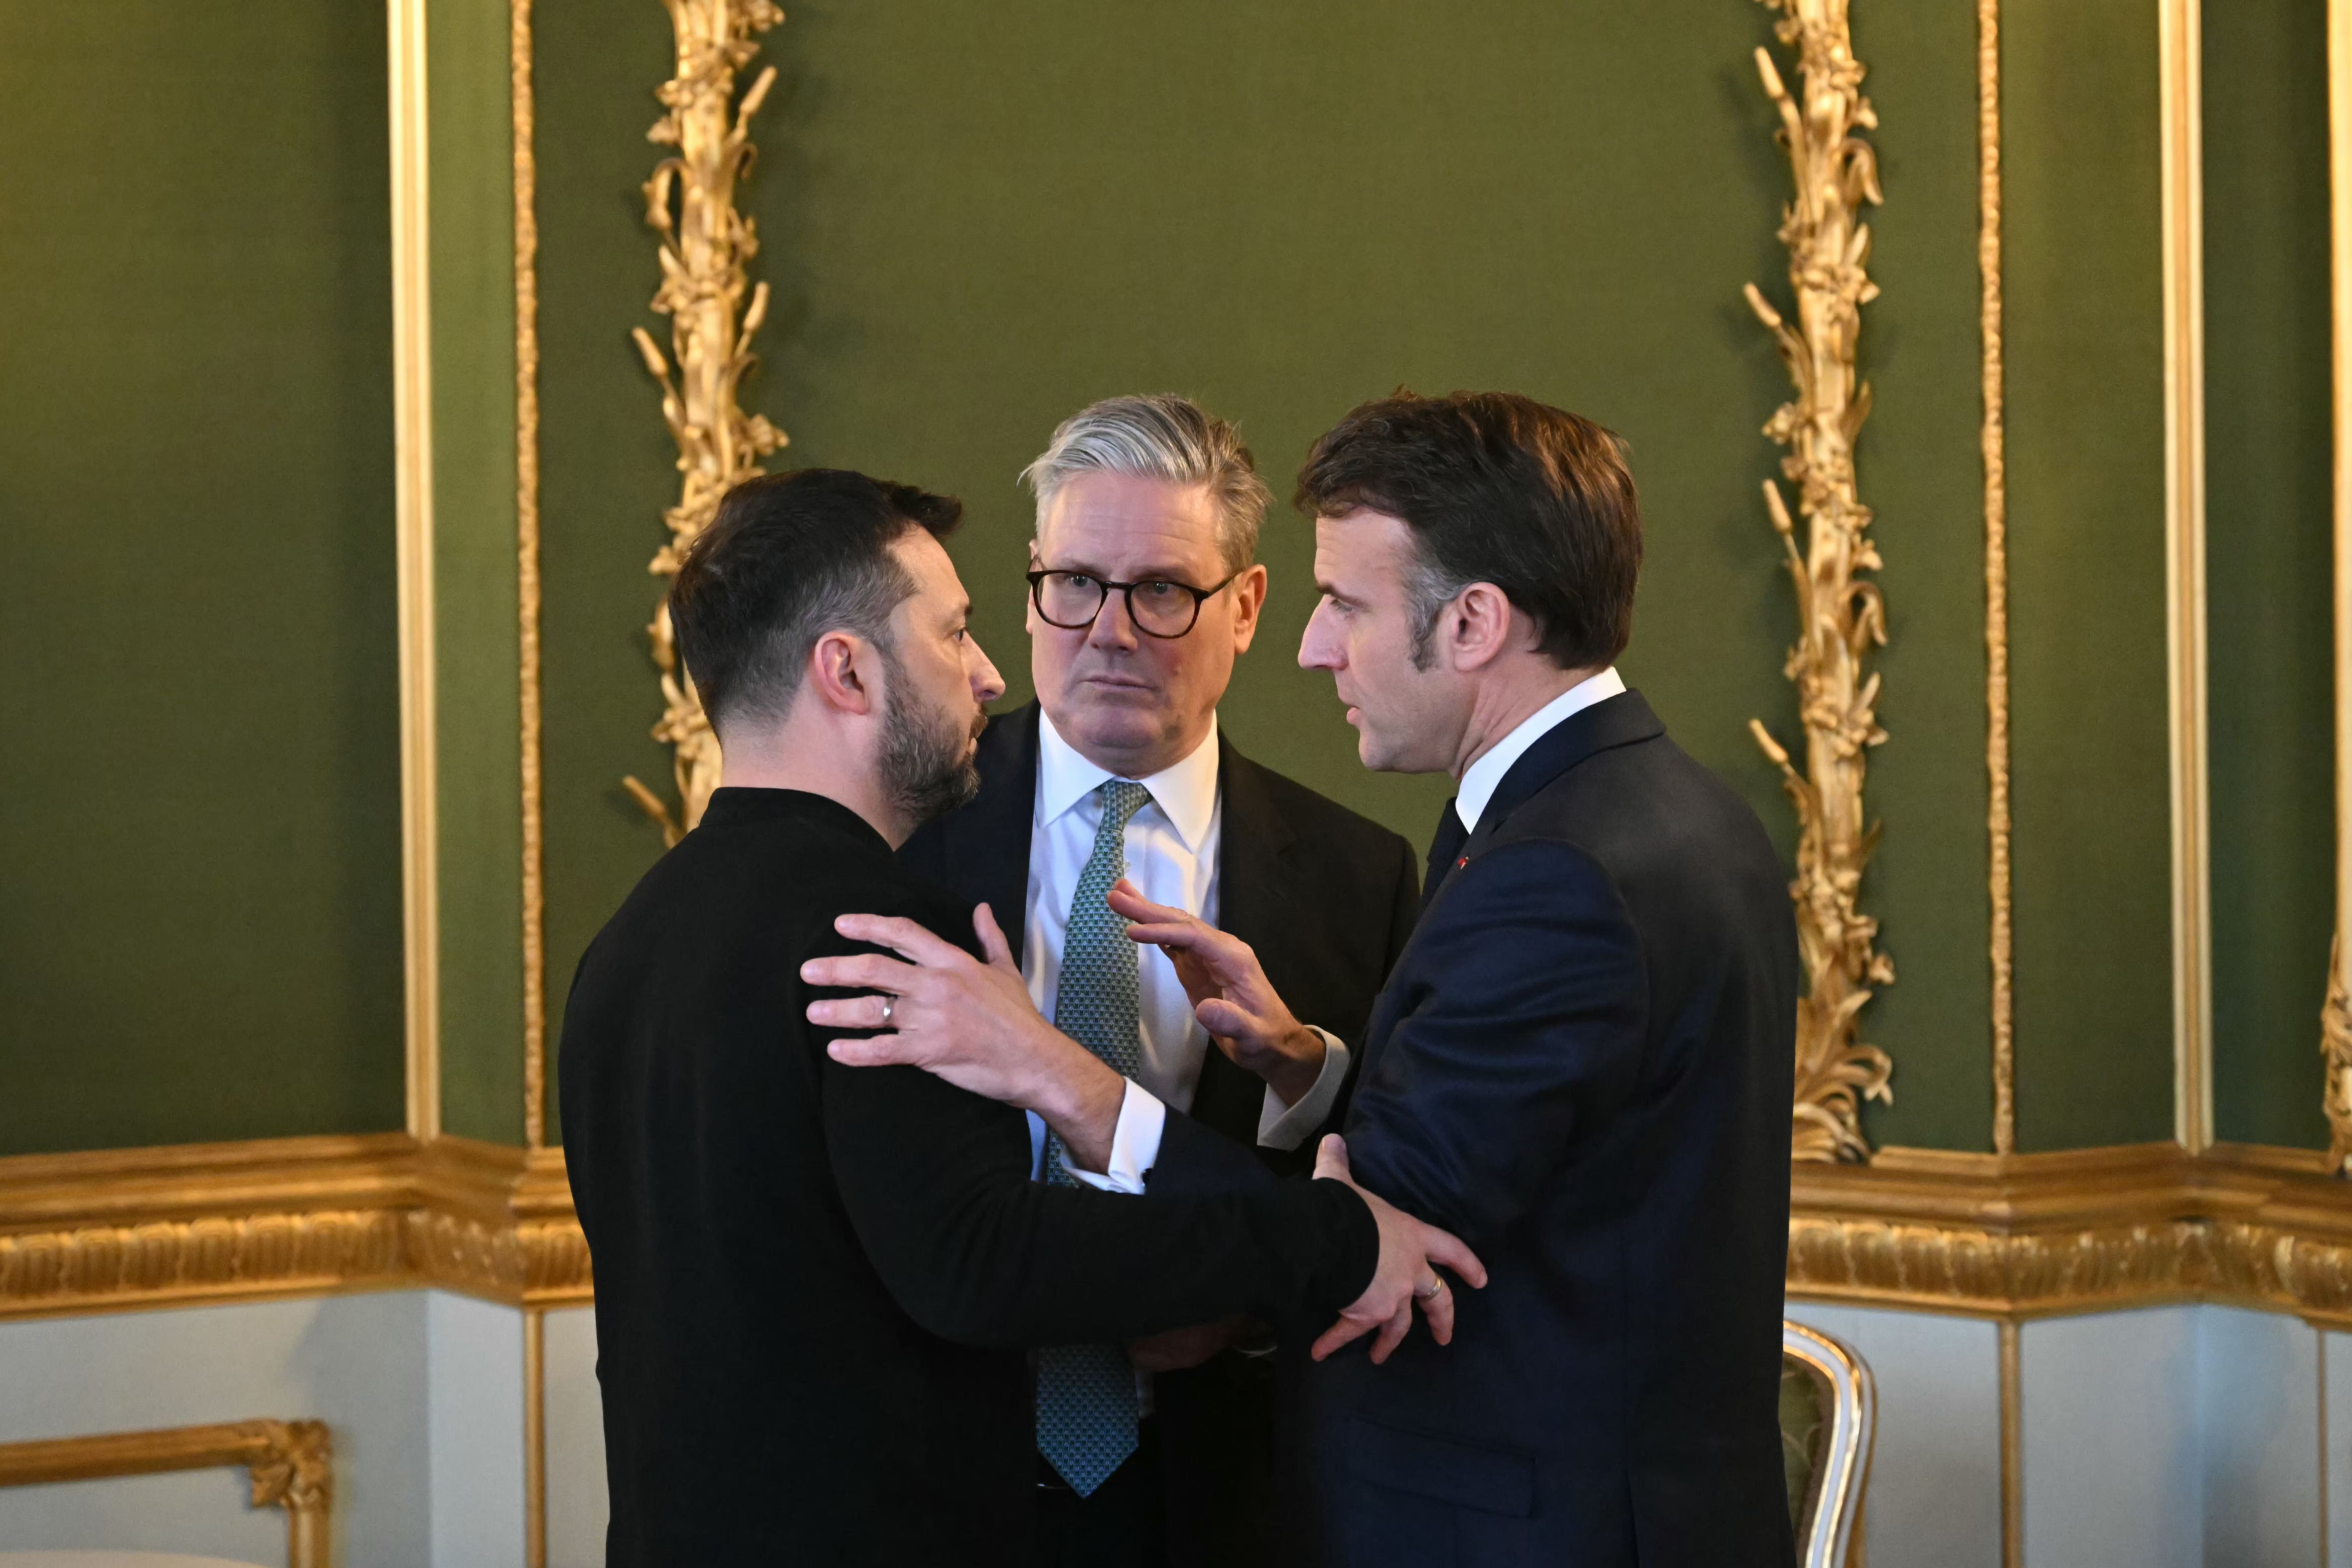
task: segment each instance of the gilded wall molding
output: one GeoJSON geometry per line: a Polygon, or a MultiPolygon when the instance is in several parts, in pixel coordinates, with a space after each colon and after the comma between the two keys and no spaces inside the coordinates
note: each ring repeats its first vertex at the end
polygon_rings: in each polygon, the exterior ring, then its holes
{"type": "Polygon", "coordinates": [[[2323,1106],[2331,1129],[2330,1168],[2341,1173],[2352,1168],[2352,0],[2329,0],[2327,15],[2329,120],[2333,415],[2334,661],[2336,835],[2336,926],[2321,1015],[2323,1106]]]}
{"type": "MultiPolygon", "coordinates": [[[[747,264],[758,250],[755,223],[736,207],[736,185],[753,160],[748,127],[777,78],[768,65],[736,101],[737,76],[758,54],[757,36],[784,20],[772,0],[664,0],[675,29],[676,73],[657,92],[666,112],[648,133],[650,141],[677,150],[658,163],[645,187],[646,224],[659,235],[662,280],[651,308],[670,318],[672,365],[643,327],[631,333],[649,372],[661,384],[663,416],[679,453],[680,499],[664,513],[670,538],[649,563],[655,576],[674,577],[684,549],[708,526],[727,489],[761,471],[758,462],[787,438],[761,415],[745,415],[737,397],[740,380],[755,362],[750,346],[768,310],[768,285],[749,288],[747,264]]],[[[673,747],[677,810],[633,776],[622,782],[672,845],[697,824],[720,773],[719,746],[677,655],[666,602],[647,629],[666,706],[652,735],[673,747]]]]}
{"type": "Polygon", "coordinates": [[[1984,481],[1987,687],[1988,866],[1990,904],[1989,973],[1994,1098],[1993,1150],[2000,1155],[2014,1152],[2016,1141],[2009,653],[2002,263],[2002,221],[2000,0],[1979,0],[1978,76],[1981,396],[1980,447],[1984,481]]]}
{"type": "Polygon", "coordinates": [[[226,1467],[242,1468],[247,1472],[251,1506],[284,1509],[288,1519],[289,1568],[327,1568],[331,1555],[331,1513],[333,1498],[333,1452],[329,1428],[320,1421],[254,1421],[75,1436],[0,1445],[0,1486],[45,1484],[226,1467]]]}
{"type": "Polygon", "coordinates": [[[535,133],[531,0],[509,0],[509,43],[515,332],[520,858],[523,1063],[525,1143],[533,1150],[544,1144],[546,1103],[546,998],[540,464],[540,439],[535,133]]]}
{"type": "Polygon", "coordinates": [[[2212,1142],[2210,849],[2207,701],[2206,534],[2200,0],[2159,0],[2159,37],[2166,448],[2166,535],[2171,826],[2176,1140],[2193,1153],[2212,1142]]]}
{"type": "Polygon", "coordinates": [[[429,1140],[440,1131],[437,832],[437,731],[435,659],[434,529],[429,241],[426,0],[391,0],[387,6],[392,264],[398,669],[401,743],[406,1128],[413,1136],[429,1140]]]}
{"type": "Polygon", "coordinates": [[[1790,94],[1765,47],[1754,56],[1762,83],[1782,122],[1777,139],[1790,161],[1794,190],[1778,234],[1788,248],[1796,320],[1785,319],[1751,283],[1746,299],[1771,333],[1796,390],[1764,428],[1788,453],[1781,464],[1807,527],[1802,546],[1779,485],[1767,479],[1762,491],[1796,594],[1800,632],[1784,668],[1798,689],[1805,756],[1802,772],[1759,720],[1749,725],[1760,747],[1778,766],[1798,819],[1797,878],[1791,886],[1807,992],[1799,1001],[1791,1152],[1798,1160],[1867,1161],[1870,1152],[1859,1128],[1860,1101],[1890,1099],[1891,1060],[1860,1037],[1860,1014],[1877,986],[1894,982],[1893,962],[1876,950],[1877,922],[1859,910],[1858,888],[1879,830],[1866,821],[1863,796],[1868,749],[1886,740],[1874,714],[1880,677],[1865,668],[1869,652],[1887,638],[1884,597],[1869,574],[1883,564],[1867,533],[1873,514],[1859,498],[1853,447],[1872,397],[1854,369],[1862,307],[1879,292],[1865,272],[1872,237],[1862,211],[1882,200],[1874,150],[1860,133],[1877,124],[1851,43],[1847,0],[1763,0],[1780,15],[1775,33],[1798,51],[1799,91],[1790,94]]]}
{"type": "MultiPolygon", "coordinates": [[[[0,1319],[430,1285],[534,1310],[593,1301],[593,1268],[571,1199],[562,1152],[383,1134],[0,1158],[0,1319]]],[[[1868,1166],[1792,1160],[1787,1289],[1797,1299],[2018,1320],[2187,1300],[2217,1300],[2295,1314],[2323,1326],[2352,1327],[2352,1184],[2333,1178],[2319,1152],[2220,1144],[2197,1156],[2167,1142],[2006,1156],[1887,1147],[1868,1166]]]]}
{"type": "Polygon", "coordinates": [[[0,1319],[430,1285],[513,1305],[568,1305],[593,1299],[587,1250],[571,1207],[560,1150],[537,1153],[446,1136],[428,1144],[399,1133],[0,1158],[0,1319]]]}

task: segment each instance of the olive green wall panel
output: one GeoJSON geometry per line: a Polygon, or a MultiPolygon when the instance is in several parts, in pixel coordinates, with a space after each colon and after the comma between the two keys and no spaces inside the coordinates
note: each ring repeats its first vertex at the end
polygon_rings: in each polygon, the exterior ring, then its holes
{"type": "Polygon", "coordinates": [[[0,294],[12,307],[0,343],[0,1152],[394,1128],[403,1119],[400,885],[383,12],[273,0],[195,7],[137,0],[62,6],[8,0],[0,15],[0,294]]]}
{"type": "Polygon", "coordinates": [[[442,1090],[445,1131],[486,1141],[522,1140],[522,1006],[512,168],[509,9],[506,0],[431,0],[428,11],[434,404],[442,1090]]]}
{"type": "MultiPolygon", "coordinates": [[[[1749,58],[1770,17],[1748,4],[1361,5],[1220,4],[1181,8],[1026,1],[987,8],[804,3],[764,43],[783,78],[755,129],[761,162],[747,190],[776,300],[746,400],[793,434],[782,461],[856,466],[965,496],[971,519],[954,551],[978,601],[977,632],[1025,697],[1019,580],[1030,510],[1013,478],[1065,414],[1115,391],[1179,389],[1240,420],[1279,494],[1314,437],[1356,402],[1396,387],[1511,386],[1591,414],[1631,437],[1651,544],[1629,673],[1685,746],[1733,779],[1787,847],[1790,813],[1745,729],[1751,715],[1794,733],[1793,697],[1779,668],[1795,618],[1757,488],[1778,455],[1759,433],[1787,381],[1738,291],[1750,279],[1784,294],[1786,258],[1772,234],[1789,180],[1749,58]]],[[[1866,349],[1881,406],[1864,443],[1864,495],[1879,507],[1896,636],[1873,795],[1890,837],[1865,895],[1903,971],[1869,1031],[1895,1053],[1897,1103],[1872,1130],[1895,1141],[1979,1147],[1988,1135],[1980,474],[1977,459],[1973,19],[1963,7],[1888,1],[1862,23],[1889,184],[1866,349]]],[[[642,629],[659,585],[645,572],[676,481],[655,391],[628,345],[656,279],[637,190],[656,154],[643,140],[669,58],[667,18],[646,0],[591,0],[541,11],[538,36],[544,357],[550,978],[558,1005],[579,952],[660,848],[617,780],[668,780],[642,629]]],[[[1364,773],[1325,679],[1295,668],[1296,641],[1311,605],[1309,531],[1286,509],[1268,522],[1271,609],[1223,712],[1229,733],[1249,752],[1425,842],[1447,783],[1364,773]]]]}
{"type": "Polygon", "coordinates": [[[2204,52],[2208,499],[2216,1135],[2224,1140],[2325,1147],[2329,1134],[2320,1103],[2317,1017],[2333,921],[2329,288],[2326,0],[2243,0],[2209,16],[2204,52]]]}
{"type": "Polygon", "coordinates": [[[2011,0],[2003,5],[2003,129],[2013,747],[2017,1091],[2020,1147],[2029,1150],[2169,1138],[2173,1130],[2159,153],[2157,8],[2144,0],[2011,0]]]}

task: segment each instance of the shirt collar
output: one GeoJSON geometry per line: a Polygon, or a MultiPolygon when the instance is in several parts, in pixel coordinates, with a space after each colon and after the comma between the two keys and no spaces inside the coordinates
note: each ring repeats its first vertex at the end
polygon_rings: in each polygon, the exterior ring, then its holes
{"type": "MultiPolygon", "coordinates": [[[[1166,769],[1137,781],[1144,786],[1188,850],[1198,852],[1214,816],[1220,760],[1219,731],[1213,721],[1207,735],[1192,752],[1166,769]]],[[[1041,710],[1036,825],[1042,826],[1056,820],[1106,782],[1118,776],[1082,756],[1058,731],[1050,717],[1041,710]]]]}
{"type": "Polygon", "coordinates": [[[1526,719],[1510,732],[1469,765],[1460,779],[1454,809],[1467,830],[1473,830],[1510,767],[1538,740],[1574,713],[1627,690],[1613,665],[1571,688],[1526,719]]]}

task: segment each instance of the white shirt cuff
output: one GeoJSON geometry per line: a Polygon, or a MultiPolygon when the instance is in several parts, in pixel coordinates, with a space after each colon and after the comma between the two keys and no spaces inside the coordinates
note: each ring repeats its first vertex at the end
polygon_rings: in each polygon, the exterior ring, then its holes
{"type": "Polygon", "coordinates": [[[1166,1108],[1161,1101],[1129,1079],[1126,1083],[1107,1172],[1099,1175],[1070,1166],[1067,1173],[1081,1183],[1102,1191],[1139,1195],[1145,1191],[1144,1177],[1155,1163],[1165,1128],[1166,1108]]]}
{"type": "Polygon", "coordinates": [[[1349,1058],[1348,1048],[1338,1037],[1318,1027],[1308,1026],[1322,1040],[1326,1050],[1317,1080],[1296,1105],[1286,1106],[1271,1087],[1265,1090],[1256,1141],[1261,1146],[1286,1151],[1296,1150],[1325,1121],[1336,1101],[1345,1078],[1349,1058]]]}

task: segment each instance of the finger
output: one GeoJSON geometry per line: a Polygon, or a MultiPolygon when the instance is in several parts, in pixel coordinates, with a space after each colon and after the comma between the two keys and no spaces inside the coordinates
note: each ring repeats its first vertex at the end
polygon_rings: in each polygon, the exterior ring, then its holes
{"type": "Polygon", "coordinates": [[[946,967],[971,962],[969,953],[910,919],[852,913],[835,918],[835,930],[844,937],[891,949],[923,967],[946,967]]]}
{"type": "Polygon", "coordinates": [[[1186,951],[1207,950],[1213,947],[1216,932],[1196,922],[1185,923],[1169,921],[1136,921],[1129,924],[1126,934],[1135,942],[1186,951]]]}
{"type": "Polygon", "coordinates": [[[1329,1178],[1351,1183],[1347,1149],[1343,1137],[1336,1132],[1326,1136],[1318,1146],[1314,1173],[1316,1178],[1329,1178]]]}
{"type": "Polygon", "coordinates": [[[1183,910],[1157,903],[1146,899],[1131,881],[1122,879],[1107,894],[1107,902],[1113,910],[1130,920],[1170,924],[1198,923],[1197,918],[1183,910]]]}
{"type": "Polygon", "coordinates": [[[828,1027],[856,1029],[879,1029],[891,1025],[897,1003],[894,997],[871,995],[847,998],[827,998],[813,1001],[805,1007],[805,1015],[812,1024],[828,1027]]]}
{"type": "Polygon", "coordinates": [[[1381,1364],[1409,1333],[1412,1319],[1412,1301],[1409,1298],[1381,1327],[1370,1351],[1370,1358],[1374,1364],[1381,1364]]]}
{"type": "Polygon", "coordinates": [[[987,903],[982,902],[975,906],[973,915],[974,930],[982,947],[984,960],[990,966],[1017,973],[1018,967],[1012,956],[1008,942],[987,903]]]}
{"type": "Polygon", "coordinates": [[[1439,1289],[1433,1296],[1422,1300],[1420,1305],[1428,1322],[1433,1338],[1441,1345],[1450,1344],[1454,1324],[1454,1294],[1441,1278],[1437,1282],[1439,1289]]]}
{"type": "Polygon", "coordinates": [[[811,959],[802,965],[800,974],[804,983],[815,986],[882,991],[904,994],[920,973],[917,967],[880,954],[853,954],[811,959]]]}
{"type": "Polygon", "coordinates": [[[1310,1346],[1310,1358],[1320,1363],[1332,1353],[1371,1330],[1375,1325],[1373,1321],[1359,1321],[1343,1315],[1310,1346]]]}
{"type": "Polygon", "coordinates": [[[1212,998],[1200,1004],[1196,1010],[1196,1016],[1205,1030],[1213,1036],[1225,1038],[1254,1039],[1260,1031],[1257,1018],[1238,1005],[1218,998],[1212,998]]]}
{"type": "Polygon", "coordinates": [[[902,1034],[889,1033],[855,1038],[840,1038],[828,1044],[828,1055],[835,1061],[851,1067],[874,1067],[918,1063],[918,1057],[902,1034]]]}
{"type": "Polygon", "coordinates": [[[1484,1288],[1488,1279],[1484,1264],[1470,1248],[1453,1235],[1436,1227],[1425,1226],[1424,1252],[1433,1263],[1442,1263],[1475,1288],[1484,1288]]]}

